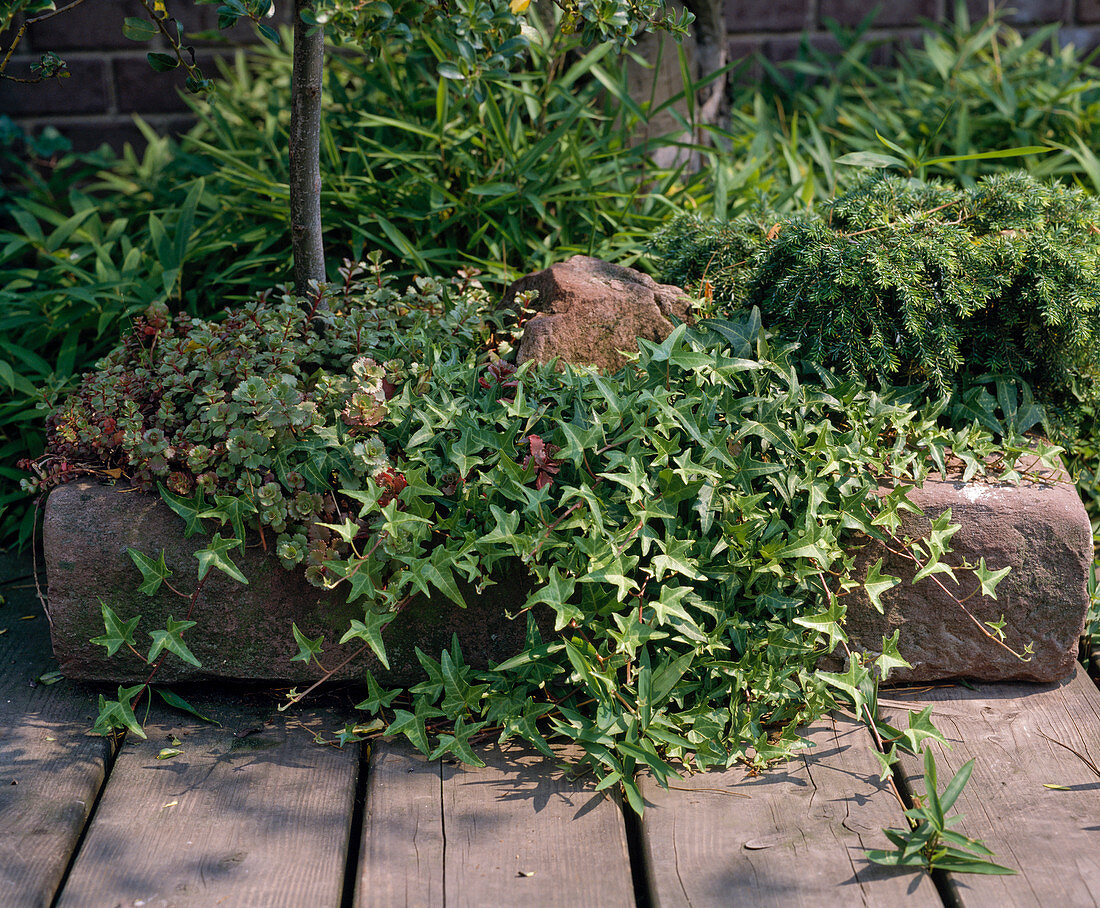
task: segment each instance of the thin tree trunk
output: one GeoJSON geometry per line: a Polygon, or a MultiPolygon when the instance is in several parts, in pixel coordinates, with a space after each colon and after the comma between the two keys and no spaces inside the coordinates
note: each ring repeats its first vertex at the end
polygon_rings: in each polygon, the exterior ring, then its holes
{"type": "Polygon", "coordinates": [[[313,8],[312,0],[294,0],[293,63],[291,89],[291,108],[289,146],[289,179],[290,215],[295,281],[298,292],[305,293],[311,280],[321,282],[326,281],[321,215],[320,139],[322,74],[324,42],[323,28],[306,26],[300,14],[313,8]]]}
{"type": "MultiPolygon", "coordinates": [[[[729,64],[728,38],[723,0],[684,0],[684,4],[695,16],[694,28],[697,45],[697,64],[700,78],[718,71],[729,64]]],[[[729,104],[728,78],[723,76],[710,83],[700,91],[698,117],[699,123],[728,129],[729,104]]],[[[705,142],[706,136],[698,135],[696,139],[705,142]]]]}

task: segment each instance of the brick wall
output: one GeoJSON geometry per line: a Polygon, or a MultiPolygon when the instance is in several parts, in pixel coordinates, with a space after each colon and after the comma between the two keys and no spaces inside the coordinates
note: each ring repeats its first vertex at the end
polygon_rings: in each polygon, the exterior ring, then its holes
{"type": "MultiPolygon", "coordinates": [[[[87,0],[80,7],[31,27],[7,72],[22,76],[43,50],[56,50],[66,59],[73,76],[63,81],[26,86],[0,80],[0,112],[33,129],[52,123],[72,138],[79,149],[93,148],[105,140],[117,148],[127,141],[141,141],[132,116],[137,113],[161,132],[179,132],[191,122],[176,89],[182,86],[183,75],[152,73],[144,59],[149,46],[129,41],[121,33],[123,17],[142,14],[138,0],[87,0]]],[[[725,0],[731,50],[735,59],[758,52],[777,62],[793,57],[803,36],[824,50],[836,45],[827,27],[830,19],[846,26],[856,26],[875,5],[867,0],[725,0]]],[[[1088,50],[1100,43],[1100,0],[1013,0],[1009,21],[1024,29],[1050,22],[1061,23],[1060,40],[1088,50]]],[[[941,21],[952,14],[955,0],[883,0],[870,35],[904,40],[919,35],[922,19],[941,21]]],[[[178,0],[169,6],[189,30],[216,30],[216,6],[198,6],[178,0]]],[[[196,41],[199,64],[207,68],[216,54],[226,52],[224,41],[196,41]]],[[[231,46],[252,41],[252,25],[242,24],[227,35],[231,46]]],[[[973,18],[985,15],[989,0],[967,0],[973,18]]],[[[288,2],[277,3],[284,22],[288,2]]]]}
{"type": "MultiPolygon", "coordinates": [[[[180,70],[156,74],[145,61],[148,50],[164,49],[160,42],[133,42],[122,35],[122,21],[129,16],[146,16],[138,0],[86,0],[80,6],[29,27],[6,72],[24,78],[44,51],[55,51],[67,62],[71,77],[27,86],[0,79],[0,114],[7,114],[19,123],[34,129],[53,124],[70,137],[78,149],[92,149],[105,141],[119,149],[126,141],[144,144],[132,116],[138,114],[160,132],[173,133],[186,129],[193,121],[180,94],[185,78],[180,70]]],[[[178,0],[168,3],[171,13],[184,24],[186,34],[195,36],[196,61],[206,74],[214,74],[213,57],[255,40],[252,23],[243,23],[228,32],[217,32],[217,5],[200,6],[178,0]]],[[[286,22],[285,2],[274,22],[286,22]]]]}

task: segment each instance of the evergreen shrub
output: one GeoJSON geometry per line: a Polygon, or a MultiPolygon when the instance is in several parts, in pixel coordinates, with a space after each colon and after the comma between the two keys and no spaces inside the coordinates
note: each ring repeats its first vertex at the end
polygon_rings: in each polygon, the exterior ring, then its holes
{"type": "Polygon", "coordinates": [[[691,287],[729,312],[757,305],[766,324],[802,347],[804,356],[854,377],[906,383],[927,382],[941,394],[984,375],[1010,375],[1025,380],[1040,399],[1063,411],[1098,397],[1100,370],[1100,202],[1076,188],[1044,183],[1019,173],[986,176],[972,190],[879,174],[805,214],[774,220],[763,211],[722,224],[691,217],[678,219],[658,236],[653,246],[664,279],[691,287]]]}

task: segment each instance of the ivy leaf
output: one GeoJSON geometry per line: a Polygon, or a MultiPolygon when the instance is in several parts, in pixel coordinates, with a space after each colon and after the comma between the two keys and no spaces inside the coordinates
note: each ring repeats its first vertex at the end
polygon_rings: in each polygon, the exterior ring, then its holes
{"type": "Polygon", "coordinates": [[[108,656],[113,656],[122,645],[134,646],[135,642],[133,634],[142,616],[136,616],[126,621],[122,621],[110,607],[101,600],[101,610],[106,633],[98,637],[91,639],[91,643],[107,647],[108,656]]]}
{"type": "Polygon", "coordinates": [[[879,614],[884,614],[884,608],[881,602],[881,595],[901,583],[900,579],[894,576],[882,574],[881,570],[883,559],[879,558],[869,569],[863,586],[870,602],[879,614]]]}
{"type": "Polygon", "coordinates": [[[294,656],[289,661],[300,661],[308,664],[312,660],[316,659],[319,665],[319,657],[322,651],[321,646],[324,636],[322,635],[312,640],[304,635],[297,626],[296,623],[292,623],[292,631],[294,638],[298,645],[300,651],[294,656]]]}
{"type": "Polygon", "coordinates": [[[557,758],[545,738],[539,731],[536,724],[537,719],[553,708],[550,704],[535,704],[533,698],[528,697],[520,714],[507,717],[503,720],[504,729],[499,740],[502,743],[512,736],[518,736],[532,745],[551,760],[557,758]]]}
{"type": "MultiPolygon", "coordinates": [[[[751,357],[754,351],[755,345],[761,329],[761,320],[759,308],[754,306],[748,316],[740,321],[721,319],[707,319],[699,323],[700,327],[704,327],[718,334],[731,344],[731,349],[734,357],[741,358],[751,357]]],[[[752,368],[759,368],[758,363],[752,362],[752,368]]]]}
{"type": "Polygon", "coordinates": [[[239,545],[241,540],[235,539],[223,539],[219,532],[212,537],[206,548],[195,552],[195,556],[198,561],[198,578],[201,582],[206,576],[211,568],[216,568],[242,584],[248,584],[248,580],[234,563],[225,554],[239,545]]]}
{"type": "Polygon", "coordinates": [[[1011,572],[1011,565],[996,571],[990,571],[986,566],[984,556],[979,559],[979,566],[973,570],[981,585],[981,594],[990,598],[996,600],[996,588],[1000,581],[1011,572]]]}
{"type": "MultiPolygon", "coordinates": [[[[456,583],[451,566],[449,562],[450,556],[445,547],[440,546],[434,549],[429,560],[421,562],[419,566],[419,575],[429,582],[451,600],[461,607],[466,609],[467,605],[456,583]]],[[[424,593],[429,592],[424,587],[424,593]]]]}
{"type": "Polygon", "coordinates": [[[464,763],[478,767],[485,767],[485,763],[472,748],[470,741],[471,737],[485,727],[486,722],[482,721],[467,725],[460,715],[453,726],[453,734],[438,734],[438,744],[428,758],[434,760],[449,752],[453,754],[464,763]]]}
{"type": "Polygon", "coordinates": [[[378,683],[371,672],[366,671],[367,691],[368,697],[355,705],[354,709],[366,711],[371,714],[377,714],[384,708],[388,708],[393,700],[401,693],[400,689],[383,690],[378,683]]]}
{"type": "Polygon", "coordinates": [[[118,730],[131,732],[141,739],[148,738],[135,716],[131,704],[134,697],[146,686],[142,683],[128,688],[117,687],[118,700],[108,700],[101,694],[99,698],[99,708],[98,715],[92,728],[92,733],[107,736],[118,730]]]}
{"type": "Polygon", "coordinates": [[[365,611],[365,621],[352,619],[349,630],[345,632],[339,641],[341,645],[353,639],[359,639],[366,643],[386,669],[390,668],[383,641],[381,632],[397,615],[392,612],[384,613],[369,611],[365,611]]]}
{"type": "Polygon", "coordinates": [[[828,610],[814,615],[793,618],[794,623],[815,631],[827,637],[828,641],[828,652],[832,652],[839,643],[847,641],[847,635],[841,626],[847,609],[841,604],[833,600],[828,610]]]}
{"type": "Polygon", "coordinates": [[[884,741],[894,742],[908,753],[916,754],[920,753],[924,741],[930,739],[938,742],[944,747],[948,746],[946,738],[940,730],[936,728],[932,721],[932,706],[928,706],[919,712],[910,712],[908,718],[908,728],[902,731],[884,722],[875,723],[879,729],[884,741]]]}
{"type": "Polygon", "coordinates": [[[129,547],[127,551],[134,563],[142,574],[143,582],[139,587],[139,591],[151,597],[156,594],[162,583],[172,573],[165,564],[165,551],[161,550],[159,558],[155,561],[137,550],[129,547]]]}
{"type": "Polygon", "coordinates": [[[441,663],[433,659],[422,651],[419,647],[414,647],[414,653],[428,677],[410,689],[413,694],[421,694],[433,702],[441,695],[445,687],[445,682],[443,677],[441,663]]]}
{"type": "Polygon", "coordinates": [[[202,521],[202,515],[207,509],[203,493],[199,491],[193,498],[188,498],[171,493],[163,484],[158,484],[158,490],[163,501],[178,515],[183,518],[186,524],[185,536],[189,537],[197,533],[205,533],[205,526],[202,521]]]}
{"type": "Polygon", "coordinates": [[[323,523],[318,521],[318,525],[331,530],[335,533],[346,543],[351,544],[360,531],[360,526],[349,518],[346,518],[343,524],[335,524],[323,523]]]}
{"type": "Polygon", "coordinates": [[[441,655],[440,666],[443,679],[445,696],[440,708],[448,717],[460,719],[464,712],[475,710],[488,685],[469,685],[464,676],[465,665],[458,659],[458,665],[448,652],[444,651],[441,655]]]}
{"type": "Polygon", "coordinates": [[[897,746],[892,744],[885,755],[875,748],[869,748],[870,752],[875,756],[880,766],[880,772],[879,781],[884,782],[892,775],[894,766],[898,761],[897,746]]]}
{"type": "Polygon", "coordinates": [[[691,550],[695,544],[695,540],[673,538],[666,541],[658,541],[663,551],[654,557],[652,564],[655,580],[660,581],[667,574],[675,573],[694,580],[706,580],[705,576],[691,565],[698,563],[698,558],[691,555],[691,550]]]}
{"type": "Polygon", "coordinates": [[[431,750],[426,732],[426,720],[430,718],[439,718],[444,714],[438,709],[430,705],[426,698],[418,698],[415,704],[413,713],[402,709],[396,710],[393,722],[382,733],[388,736],[400,734],[404,734],[413,745],[425,755],[429,755],[431,750]]]}
{"type": "Polygon", "coordinates": [[[848,671],[844,673],[817,672],[816,676],[828,685],[846,696],[856,714],[861,716],[866,702],[862,686],[869,677],[869,671],[863,664],[859,653],[852,653],[848,671]]]}
{"type": "Polygon", "coordinates": [[[696,657],[695,652],[687,652],[665,662],[653,671],[651,679],[649,683],[651,708],[655,710],[660,708],[670,697],[684,675],[692,665],[696,657]]]}
{"type": "Polygon", "coordinates": [[[886,681],[891,671],[895,668],[912,668],[911,664],[901,657],[898,648],[900,629],[896,629],[890,637],[883,637],[882,652],[874,661],[879,671],[879,681],[886,681]]]}
{"type": "Polygon", "coordinates": [[[201,667],[201,663],[185,644],[182,638],[182,633],[195,626],[196,622],[188,620],[176,621],[170,615],[166,622],[166,628],[149,632],[153,642],[147,657],[147,662],[152,663],[163,650],[167,650],[195,667],[201,667]]]}
{"type": "Polygon", "coordinates": [[[576,582],[570,578],[562,576],[557,566],[550,567],[548,581],[527,599],[524,607],[529,608],[538,603],[545,603],[555,612],[555,631],[561,631],[573,621],[584,617],[578,606],[569,602],[574,593],[576,582]]]}
{"type": "Polygon", "coordinates": [[[386,736],[404,734],[417,749],[426,755],[431,753],[424,720],[421,716],[403,709],[397,709],[393,720],[384,732],[386,736]]]}
{"type": "Polygon", "coordinates": [[[215,495],[215,506],[206,510],[200,515],[205,518],[216,518],[223,527],[227,522],[233,527],[234,537],[233,542],[243,550],[246,533],[245,522],[246,518],[256,513],[256,507],[243,498],[233,496],[215,495]]]}

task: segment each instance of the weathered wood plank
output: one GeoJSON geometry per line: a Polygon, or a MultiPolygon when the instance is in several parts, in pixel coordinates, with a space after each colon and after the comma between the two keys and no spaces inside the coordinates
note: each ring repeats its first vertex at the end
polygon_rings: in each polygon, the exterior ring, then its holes
{"type": "Polygon", "coordinates": [[[270,716],[271,709],[241,704],[239,700],[226,707],[196,703],[226,725],[219,728],[155,710],[146,728],[148,741],[129,739],[123,746],[60,899],[60,906],[121,905],[209,906],[219,904],[262,908],[336,905],[340,904],[358,764],[358,746],[337,749],[316,744],[311,733],[335,726],[336,720],[325,712],[296,716],[270,716]],[[157,756],[176,741],[181,754],[161,761],[157,756]]]}
{"type": "Polygon", "coordinates": [[[365,908],[514,905],[631,906],[635,903],[621,807],[611,795],[593,792],[593,783],[567,780],[559,767],[537,754],[516,746],[479,748],[486,768],[428,761],[404,744],[378,743],[372,747],[356,905],[365,908]]]}
{"type": "Polygon", "coordinates": [[[666,791],[650,779],[642,784],[648,805],[642,820],[643,845],[652,902],[656,906],[716,906],[804,906],[899,905],[942,905],[930,878],[924,873],[900,872],[868,863],[863,853],[866,847],[888,847],[882,828],[904,823],[902,809],[886,783],[881,783],[870,737],[863,726],[843,716],[823,719],[806,730],[805,737],[815,745],[790,762],[754,777],[743,767],[691,775],[666,791]]]}
{"type": "Polygon", "coordinates": [[[619,802],[607,792],[595,792],[593,779],[569,780],[560,768],[537,753],[508,745],[478,750],[487,765],[484,769],[448,763],[442,765],[445,854],[445,900],[447,907],[508,905],[612,908],[635,905],[624,822],[619,802]]]}
{"type": "MultiPolygon", "coordinates": [[[[11,907],[50,905],[104,780],[112,749],[104,738],[89,736],[94,700],[91,692],[65,680],[47,685],[36,680],[57,667],[51,655],[47,621],[35,598],[29,576],[15,588],[5,588],[6,602],[0,606],[0,835],[0,904],[11,907]]],[[[0,576],[7,580],[30,573],[30,559],[0,558],[0,576]]]]}
{"type": "MultiPolygon", "coordinates": [[[[891,692],[888,700],[918,708],[934,702],[933,721],[951,742],[951,750],[935,752],[941,788],[970,757],[977,758],[973,773],[955,808],[964,818],[953,828],[981,840],[995,852],[995,861],[1021,871],[1017,876],[948,875],[950,885],[962,906],[1092,906],[1100,904],[1100,778],[1081,757],[1100,767],[1100,693],[1080,668],[1071,680],[1055,684],[980,684],[974,690],[954,685],[908,693],[891,692]],[[1070,790],[1052,790],[1044,785],[1061,785],[1070,790]]],[[[918,793],[925,791],[920,758],[906,757],[902,764],[907,784],[918,793]]],[[[894,721],[904,722],[904,709],[887,707],[894,721]]]]}
{"type": "Polygon", "coordinates": [[[407,744],[392,744],[379,742],[371,747],[363,830],[355,905],[359,908],[388,908],[392,906],[443,906],[444,838],[443,834],[441,769],[438,761],[429,761],[407,744]]]}

